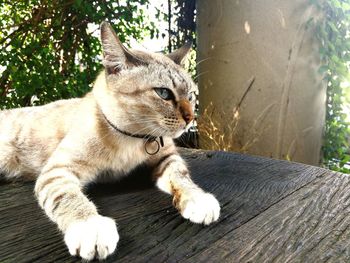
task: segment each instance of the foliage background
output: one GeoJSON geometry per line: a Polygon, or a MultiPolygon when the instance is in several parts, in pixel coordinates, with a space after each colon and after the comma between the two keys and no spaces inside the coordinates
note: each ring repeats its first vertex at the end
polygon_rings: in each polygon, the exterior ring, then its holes
{"type": "Polygon", "coordinates": [[[149,16],[147,10],[151,8],[148,0],[119,1],[101,0],[90,1],[76,0],[61,1],[39,0],[0,0],[0,108],[9,108],[43,104],[58,99],[82,96],[91,88],[91,84],[100,70],[101,46],[95,31],[99,29],[99,24],[103,21],[109,21],[117,31],[121,41],[127,43],[132,39],[140,40],[146,37],[157,38],[169,36],[168,49],[172,50],[193,33],[195,24],[190,10],[194,7],[194,1],[168,1],[171,8],[167,11],[158,9],[154,18],[149,16]],[[160,33],[156,23],[161,20],[169,20],[168,32],[160,33]],[[188,18],[193,20],[189,23],[185,23],[188,18]],[[186,16],[178,15],[186,12],[186,16]],[[179,28],[182,34],[177,34],[179,28]]]}
{"type": "Polygon", "coordinates": [[[347,115],[350,114],[350,22],[350,2],[347,0],[338,0],[318,1],[312,0],[311,2],[319,9],[321,16],[310,21],[310,25],[315,26],[320,47],[319,51],[322,65],[319,69],[319,73],[324,75],[324,79],[327,85],[326,118],[326,124],[324,137],[324,141],[322,149],[323,153],[323,158],[322,162],[325,167],[346,173],[350,173],[350,149],[349,145],[350,141],[350,123],[347,115]]]}
{"type": "Polygon", "coordinates": [[[0,5],[0,59],[2,74],[0,81],[1,94],[0,99],[1,108],[8,108],[38,104],[43,104],[57,99],[81,96],[88,90],[97,73],[101,67],[98,59],[101,53],[101,48],[98,38],[89,29],[89,25],[97,25],[104,20],[112,22],[118,29],[120,38],[124,41],[131,37],[140,38],[147,34],[153,35],[157,32],[153,22],[145,21],[145,17],[138,5],[147,4],[147,1],[129,1],[124,4],[118,4],[118,1],[40,1],[36,0],[24,1],[3,1],[0,5]]]}
{"type": "MultiPolygon", "coordinates": [[[[110,0],[95,0],[91,1],[77,0],[0,0],[0,109],[44,104],[59,99],[81,96],[91,89],[92,83],[101,68],[101,47],[96,32],[101,21],[108,21],[113,25],[122,41],[127,43],[132,39],[141,40],[145,38],[167,39],[166,48],[168,52],[178,47],[186,40],[195,39],[195,0],[162,0],[159,9],[149,0],[130,0],[126,1],[110,0]],[[167,29],[161,33],[159,22],[167,23],[167,29]],[[150,8],[156,8],[155,16],[151,16],[150,8]]],[[[320,56],[323,64],[319,70],[327,83],[327,111],[322,163],[326,167],[344,172],[350,172],[349,167],[350,156],[349,145],[350,135],[349,122],[344,111],[344,105],[350,105],[350,78],[349,74],[350,48],[350,4],[347,0],[309,1],[317,7],[323,15],[310,21],[309,26],[316,26],[320,47],[320,56]]],[[[189,68],[195,78],[195,52],[194,51],[189,68]]]]}

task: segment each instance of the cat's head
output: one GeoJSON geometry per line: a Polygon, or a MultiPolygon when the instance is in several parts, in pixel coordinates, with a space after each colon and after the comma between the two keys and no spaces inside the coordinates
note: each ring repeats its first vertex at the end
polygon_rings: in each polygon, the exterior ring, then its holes
{"type": "Polygon", "coordinates": [[[194,117],[195,94],[197,87],[189,75],[181,66],[181,63],[190,49],[190,44],[186,44],[181,48],[170,54],[166,55],[159,53],[153,53],[126,49],[122,44],[112,28],[108,23],[104,22],[101,26],[101,39],[103,50],[103,63],[105,67],[105,97],[103,94],[103,101],[99,102],[103,112],[112,124],[121,129],[129,133],[157,136],[167,136],[175,138],[179,136],[192,125],[194,117]]]}

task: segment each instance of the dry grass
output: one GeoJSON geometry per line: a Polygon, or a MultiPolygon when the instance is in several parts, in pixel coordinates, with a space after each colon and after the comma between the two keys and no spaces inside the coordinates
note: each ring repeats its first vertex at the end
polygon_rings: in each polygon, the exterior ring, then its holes
{"type": "Polygon", "coordinates": [[[222,108],[215,107],[211,102],[198,119],[198,129],[200,140],[200,148],[211,150],[234,151],[244,153],[248,152],[251,147],[258,141],[261,135],[266,128],[261,128],[262,118],[257,118],[252,124],[252,126],[249,130],[245,129],[244,136],[242,136],[243,121],[241,120],[240,107],[233,107],[232,109],[226,110],[222,108]]]}

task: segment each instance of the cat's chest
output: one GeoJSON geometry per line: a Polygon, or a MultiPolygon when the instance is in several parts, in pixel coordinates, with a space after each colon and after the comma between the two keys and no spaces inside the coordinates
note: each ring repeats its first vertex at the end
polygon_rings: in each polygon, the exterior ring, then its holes
{"type": "Polygon", "coordinates": [[[104,157],[105,163],[105,168],[113,170],[116,172],[127,173],[133,169],[140,164],[146,161],[149,156],[146,152],[143,142],[124,144],[120,146],[116,149],[111,149],[107,150],[105,158],[104,157]]]}

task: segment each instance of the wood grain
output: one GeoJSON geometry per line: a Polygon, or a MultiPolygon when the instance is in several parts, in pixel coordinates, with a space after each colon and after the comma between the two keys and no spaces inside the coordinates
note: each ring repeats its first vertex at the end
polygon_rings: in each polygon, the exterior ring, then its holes
{"type": "MultiPolygon", "coordinates": [[[[205,189],[215,194],[222,205],[222,212],[219,222],[208,226],[196,225],[184,220],[172,206],[170,197],[153,187],[147,170],[142,166],[126,179],[118,183],[92,185],[87,191],[89,196],[97,205],[101,214],[112,217],[117,221],[121,239],[116,253],[105,262],[286,262],[321,262],[344,262],[350,260],[348,217],[350,201],[348,188],[349,178],[320,168],[294,163],[232,153],[189,150],[180,150],[190,167],[195,182],[205,189]]],[[[63,242],[60,234],[39,208],[33,196],[33,183],[1,183],[0,188],[0,262],[81,262],[78,258],[70,257],[63,242]]]]}

